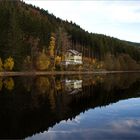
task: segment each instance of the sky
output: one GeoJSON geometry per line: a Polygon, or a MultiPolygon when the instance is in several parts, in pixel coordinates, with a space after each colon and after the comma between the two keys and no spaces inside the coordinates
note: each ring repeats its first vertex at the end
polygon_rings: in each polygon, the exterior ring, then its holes
{"type": "Polygon", "coordinates": [[[122,40],[126,40],[134,42],[139,42],[140,44],[140,1],[138,0],[131,0],[133,1],[127,0],[99,0],[101,1],[93,0],[63,0],[24,0],[26,3],[31,4],[37,6],[46,10],[48,10],[49,13],[53,13],[55,16],[60,18],[64,20],[72,21],[77,24],[82,28],[89,32],[103,34],[111,36],[116,37],[122,40]]]}

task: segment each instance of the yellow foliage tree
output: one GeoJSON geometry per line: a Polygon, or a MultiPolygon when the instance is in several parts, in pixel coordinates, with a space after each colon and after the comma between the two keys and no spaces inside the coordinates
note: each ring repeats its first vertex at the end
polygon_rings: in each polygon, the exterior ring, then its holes
{"type": "Polygon", "coordinates": [[[61,61],[61,57],[60,56],[56,56],[55,61],[55,62],[56,65],[60,65],[61,61]]]}
{"type": "Polygon", "coordinates": [[[39,52],[39,54],[36,61],[36,66],[38,70],[47,70],[50,64],[50,60],[49,59],[45,53],[44,49],[40,54],[39,52]]]}
{"type": "Polygon", "coordinates": [[[9,90],[10,91],[14,89],[14,82],[13,78],[9,78],[4,80],[4,84],[5,88],[9,90]]]}
{"type": "Polygon", "coordinates": [[[53,70],[55,69],[55,36],[54,38],[55,34],[53,33],[52,32],[50,39],[49,50],[50,60],[51,64],[50,69],[53,70]]]}
{"type": "Polygon", "coordinates": [[[3,65],[1,57],[0,59],[0,71],[4,70],[3,69],[3,65]]]}
{"type": "Polygon", "coordinates": [[[7,58],[4,62],[4,69],[7,70],[12,70],[14,66],[14,59],[11,57],[7,58]]]}
{"type": "Polygon", "coordinates": [[[50,57],[54,57],[55,53],[55,38],[53,34],[52,34],[50,39],[49,50],[50,57]]]}

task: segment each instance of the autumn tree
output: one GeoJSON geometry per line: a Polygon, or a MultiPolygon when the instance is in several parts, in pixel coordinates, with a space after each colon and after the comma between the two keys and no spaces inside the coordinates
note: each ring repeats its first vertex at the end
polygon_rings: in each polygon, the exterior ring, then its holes
{"type": "Polygon", "coordinates": [[[55,67],[55,54],[56,56],[55,49],[56,49],[55,46],[55,35],[56,34],[52,33],[50,39],[49,50],[49,54],[52,67],[51,65],[51,67],[52,71],[55,67]]]}
{"type": "Polygon", "coordinates": [[[61,66],[61,57],[60,56],[56,56],[55,59],[55,66],[56,70],[60,70],[61,66]]]}
{"type": "Polygon", "coordinates": [[[49,54],[51,58],[54,58],[55,54],[55,39],[54,34],[51,34],[49,48],[49,54]]]}
{"type": "Polygon", "coordinates": [[[6,70],[10,70],[11,71],[14,67],[14,59],[11,57],[7,58],[4,62],[4,69],[6,70]]]}
{"type": "Polygon", "coordinates": [[[56,65],[60,65],[61,61],[61,57],[60,56],[56,56],[55,61],[55,62],[56,65]]]}
{"type": "Polygon", "coordinates": [[[48,56],[45,54],[45,50],[43,48],[43,51],[39,53],[39,54],[36,60],[36,68],[39,70],[47,70],[50,64],[50,60],[48,56]]]}

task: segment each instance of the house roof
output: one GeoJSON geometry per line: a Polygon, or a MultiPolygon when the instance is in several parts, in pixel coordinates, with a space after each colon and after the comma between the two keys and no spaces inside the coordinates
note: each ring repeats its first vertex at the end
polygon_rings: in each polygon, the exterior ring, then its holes
{"type": "Polygon", "coordinates": [[[69,52],[70,52],[75,55],[82,54],[78,52],[79,51],[69,49],[69,50],[66,51],[69,52]]]}

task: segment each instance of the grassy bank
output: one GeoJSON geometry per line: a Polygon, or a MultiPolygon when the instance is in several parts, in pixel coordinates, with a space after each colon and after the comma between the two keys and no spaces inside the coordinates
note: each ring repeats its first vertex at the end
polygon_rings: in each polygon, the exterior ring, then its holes
{"type": "Polygon", "coordinates": [[[83,74],[102,74],[117,73],[132,73],[136,72],[140,73],[140,71],[43,71],[45,72],[39,71],[26,71],[22,72],[0,72],[0,76],[28,76],[43,75],[64,75],[62,74],[68,75],[83,74]]]}

